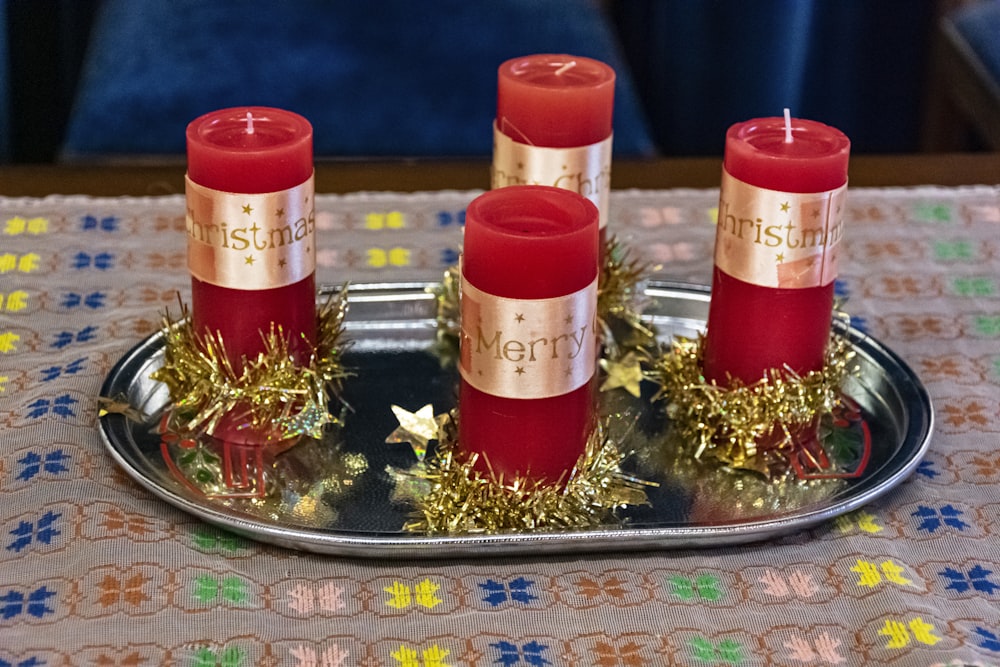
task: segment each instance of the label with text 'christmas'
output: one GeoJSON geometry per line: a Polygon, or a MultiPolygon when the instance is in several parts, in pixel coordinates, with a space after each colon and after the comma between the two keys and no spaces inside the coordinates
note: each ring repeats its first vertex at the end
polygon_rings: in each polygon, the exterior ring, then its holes
{"type": "Polygon", "coordinates": [[[755,285],[780,288],[806,288],[828,284],[837,277],[838,252],[844,226],[843,221],[847,188],[846,184],[835,190],[816,193],[788,193],[756,187],[736,179],[724,170],[722,178],[715,245],[715,265],[730,276],[755,285]]]}
{"type": "Polygon", "coordinates": [[[596,318],[597,280],[577,292],[559,297],[540,299],[515,299],[496,296],[479,290],[463,278],[461,294],[462,339],[460,346],[460,374],[470,385],[486,393],[507,398],[530,399],[545,398],[566,394],[586,384],[594,375],[596,368],[596,318]]]}
{"type": "Polygon", "coordinates": [[[312,274],[315,269],[315,223],[313,178],[291,189],[264,194],[246,194],[223,192],[201,186],[186,178],[188,253],[188,264],[191,274],[201,281],[224,287],[245,290],[262,290],[293,284],[312,274]]]}
{"type": "Polygon", "coordinates": [[[494,136],[493,159],[491,170],[491,189],[517,185],[547,185],[573,191],[587,198],[599,209],[599,228],[606,227],[608,219],[613,134],[600,142],[585,146],[566,148],[554,148],[535,146],[518,142],[500,131],[494,122],[494,136]]]}

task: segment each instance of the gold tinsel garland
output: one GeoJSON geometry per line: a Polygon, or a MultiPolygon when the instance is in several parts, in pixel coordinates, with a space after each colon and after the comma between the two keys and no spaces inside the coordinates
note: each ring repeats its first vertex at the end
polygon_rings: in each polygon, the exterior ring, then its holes
{"type": "Polygon", "coordinates": [[[164,364],[150,376],[167,386],[171,399],[171,420],[179,431],[192,433],[201,432],[211,434],[225,415],[234,416],[243,422],[243,427],[257,431],[266,430],[275,441],[301,435],[319,437],[326,425],[340,422],[340,417],[330,413],[329,404],[332,397],[339,397],[343,380],[351,374],[343,367],[342,357],[346,344],[343,340],[343,322],[347,308],[346,285],[339,293],[330,297],[317,312],[317,342],[306,364],[296,363],[289,351],[288,343],[280,330],[271,329],[264,337],[263,351],[254,359],[245,360],[243,369],[238,374],[226,358],[224,342],[211,334],[201,335],[193,331],[186,307],[182,306],[182,318],[178,321],[165,314],[162,329],[165,340],[164,364]]]}
{"type": "Polygon", "coordinates": [[[694,340],[680,337],[649,355],[647,377],[660,386],[654,400],[663,402],[677,441],[690,448],[695,458],[712,457],[731,467],[754,470],[770,477],[786,471],[792,458],[806,440],[801,437],[806,430],[815,426],[817,418],[833,411],[843,400],[841,389],[843,381],[852,371],[851,364],[854,354],[844,336],[834,333],[827,348],[823,368],[800,376],[787,369],[769,373],[768,377],[750,385],[736,381],[729,387],[722,387],[706,381],[702,373],[703,337],[694,340]]]}
{"type": "Polygon", "coordinates": [[[476,457],[464,461],[458,456],[456,439],[458,414],[455,410],[446,420],[439,419],[438,446],[431,455],[407,470],[391,468],[387,471],[396,483],[396,499],[410,501],[415,505],[415,518],[403,526],[406,531],[427,534],[493,534],[593,528],[607,521],[608,515],[617,508],[648,503],[644,487],[650,484],[623,473],[621,468],[622,454],[609,437],[607,424],[598,424],[592,432],[583,454],[563,484],[533,482],[521,477],[506,479],[475,470],[476,457]]]}

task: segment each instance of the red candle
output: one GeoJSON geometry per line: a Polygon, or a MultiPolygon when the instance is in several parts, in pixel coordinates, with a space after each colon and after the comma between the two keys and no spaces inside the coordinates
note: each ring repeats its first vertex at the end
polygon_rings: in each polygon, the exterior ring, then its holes
{"type": "MultiPolygon", "coordinates": [[[[191,323],[198,334],[210,333],[222,339],[230,364],[239,373],[245,359],[254,359],[263,349],[263,337],[274,327],[283,333],[295,358],[303,361],[313,349],[316,337],[315,244],[312,127],[305,118],[284,110],[261,107],[241,107],[216,111],[195,119],[187,128],[188,262],[192,277],[191,323]]],[[[232,442],[252,442],[262,437],[226,420],[214,432],[219,437],[232,442]]]]}
{"type": "Polygon", "coordinates": [[[498,69],[497,115],[494,129],[494,150],[492,176],[492,188],[523,184],[549,185],[574,191],[593,201],[600,211],[599,224],[602,231],[606,225],[610,182],[615,72],[609,65],[593,59],[562,54],[538,54],[507,60],[498,69]]]}
{"type": "Polygon", "coordinates": [[[596,368],[596,336],[595,332],[598,242],[598,211],[591,202],[575,193],[549,186],[514,186],[488,192],[475,199],[467,208],[462,267],[459,446],[465,454],[479,453],[478,467],[509,479],[512,474],[550,483],[565,477],[583,452],[596,417],[592,382],[596,368]]]}
{"type": "Polygon", "coordinates": [[[715,266],[704,350],[704,372],[707,379],[726,386],[729,376],[750,384],[762,379],[768,370],[788,367],[800,374],[822,368],[831,325],[834,282],[837,272],[837,249],[842,233],[850,141],[841,131],[815,121],[764,117],[733,125],[727,132],[715,251],[715,266]]]}

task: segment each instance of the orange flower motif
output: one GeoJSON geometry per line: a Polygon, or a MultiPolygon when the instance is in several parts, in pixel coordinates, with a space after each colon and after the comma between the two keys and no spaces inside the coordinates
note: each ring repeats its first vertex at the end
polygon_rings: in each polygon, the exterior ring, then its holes
{"type": "Polygon", "coordinates": [[[971,462],[974,467],[977,474],[986,477],[996,476],[1000,470],[1000,454],[991,460],[982,456],[977,455],[972,458],[971,462]]]}
{"type": "Polygon", "coordinates": [[[626,596],[628,592],[625,586],[625,582],[616,576],[612,576],[602,581],[597,580],[589,577],[581,577],[575,582],[579,594],[590,600],[606,595],[614,599],[620,599],[626,596]]]}
{"type": "Polygon", "coordinates": [[[618,646],[600,640],[596,645],[594,650],[596,659],[594,664],[600,667],[640,667],[648,663],[640,653],[644,647],[633,641],[627,641],[618,646]]]}
{"type": "Polygon", "coordinates": [[[151,598],[141,589],[151,580],[138,572],[124,581],[107,574],[98,585],[101,593],[98,599],[102,607],[108,607],[123,601],[132,606],[137,606],[151,598]]]}
{"type": "Polygon", "coordinates": [[[925,375],[930,376],[936,376],[960,378],[966,374],[960,367],[954,358],[946,357],[931,359],[926,359],[921,362],[925,375]]]}

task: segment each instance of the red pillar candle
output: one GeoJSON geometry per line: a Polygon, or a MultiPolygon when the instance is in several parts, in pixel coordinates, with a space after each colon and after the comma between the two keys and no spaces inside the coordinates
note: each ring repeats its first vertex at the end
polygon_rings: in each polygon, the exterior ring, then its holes
{"type": "MultiPolygon", "coordinates": [[[[188,263],[192,278],[191,318],[196,334],[212,333],[223,341],[229,362],[239,374],[244,360],[256,358],[272,326],[281,330],[297,360],[305,360],[316,342],[315,244],[312,127],[306,119],[288,111],[262,107],[240,107],[216,111],[197,118],[187,126],[187,201],[188,263]]],[[[262,437],[224,419],[214,434],[228,441],[250,443],[262,437]]]]}
{"type": "Polygon", "coordinates": [[[610,184],[615,71],[605,63],[589,58],[560,54],[538,54],[508,60],[499,67],[497,108],[491,181],[493,188],[522,184],[550,185],[574,191],[590,199],[600,209],[599,226],[602,231],[606,227],[610,184]]]}
{"type": "Polygon", "coordinates": [[[595,321],[597,289],[598,211],[590,201],[575,193],[549,186],[514,186],[484,193],[468,205],[462,260],[459,447],[464,454],[480,453],[478,467],[509,479],[513,475],[551,483],[565,477],[583,452],[596,416],[592,384],[596,363],[595,321]]]}
{"type": "Polygon", "coordinates": [[[715,263],[703,361],[705,378],[725,387],[730,376],[749,384],[760,381],[768,370],[789,368],[801,374],[822,368],[830,331],[838,249],[842,233],[850,141],[841,131],[815,121],[763,117],[734,125],[727,131],[715,250],[715,263]]]}

